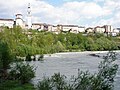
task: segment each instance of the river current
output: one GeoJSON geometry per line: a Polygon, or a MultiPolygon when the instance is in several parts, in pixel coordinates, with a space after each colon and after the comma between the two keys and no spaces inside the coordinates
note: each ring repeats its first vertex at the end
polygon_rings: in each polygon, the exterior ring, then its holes
{"type": "MultiPolygon", "coordinates": [[[[88,70],[92,73],[96,73],[98,70],[98,68],[97,68],[100,62],[101,61],[103,60],[103,56],[106,55],[107,52],[106,51],[104,52],[76,52],[62,53],[58,53],[49,55],[45,55],[44,57],[44,61],[37,61],[33,62],[33,61],[29,64],[32,64],[35,68],[36,66],[36,76],[33,80],[33,84],[34,82],[35,84],[39,81],[45,76],[45,77],[49,77],[53,75],[55,73],[61,72],[59,73],[63,74],[69,78],[74,75],[76,76],[78,72],[78,68],[79,69],[83,71],[87,71],[88,70]],[[89,55],[92,54],[99,55],[100,57],[93,56],[89,55]]],[[[120,56],[120,52],[116,52],[117,54],[117,60],[116,62],[119,66],[119,67],[115,80],[115,86],[114,90],[120,90],[120,56]]]]}

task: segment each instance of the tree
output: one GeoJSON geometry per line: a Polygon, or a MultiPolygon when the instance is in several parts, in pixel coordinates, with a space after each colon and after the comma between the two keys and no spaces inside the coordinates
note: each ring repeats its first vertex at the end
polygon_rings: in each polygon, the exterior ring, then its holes
{"type": "Polygon", "coordinates": [[[1,70],[0,74],[1,73],[3,78],[6,79],[8,75],[7,69],[9,68],[10,63],[14,60],[13,57],[12,53],[10,49],[11,48],[9,48],[7,43],[3,41],[0,41],[0,72],[1,70]]]}
{"type": "Polygon", "coordinates": [[[33,66],[31,66],[27,63],[24,63],[20,62],[22,63],[19,62],[15,64],[11,69],[10,73],[11,79],[20,81],[22,85],[23,84],[28,83],[31,79],[35,77],[35,70],[33,66]]]}

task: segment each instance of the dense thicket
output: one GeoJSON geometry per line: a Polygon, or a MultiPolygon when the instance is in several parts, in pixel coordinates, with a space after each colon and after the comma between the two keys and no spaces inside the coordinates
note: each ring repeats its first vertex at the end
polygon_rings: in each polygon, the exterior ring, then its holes
{"type": "Polygon", "coordinates": [[[11,51],[9,44],[8,46],[8,42],[1,40],[0,41],[0,90],[34,90],[34,89],[33,85],[29,83],[32,78],[36,76],[35,75],[34,68],[28,64],[26,63],[14,62],[17,61],[18,61],[14,53],[12,53],[12,49],[11,51]]]}
{"type": "Polygon", "coordinates": [[[24,30],[19,27],[15,27],[12,29],[4,28],[0,34],[0,39],[7,42],[7,43],[9,47],[15,55],[20,56],[27,56],[28,54],[31,55],[40,54],[51,53],[67,51],[89,51],[109,50],[113,50],[119,49],[119,45],[120,39],[115,37],[107,36],[106,36],[102,34],[92,34],[84,35],[80,33],[79,34],[69,33],[65,33],[55,34],[48,32],[39,32],[34,30],[30,30],[29,32],[24,30]]]}

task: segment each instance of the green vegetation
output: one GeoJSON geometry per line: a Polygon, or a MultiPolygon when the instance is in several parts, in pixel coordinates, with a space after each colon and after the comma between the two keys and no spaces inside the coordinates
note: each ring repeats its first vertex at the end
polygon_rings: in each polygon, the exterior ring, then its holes
{"type": "Polygon", "coordinates": [[[28,83],[22,85],[18,83],[20,82],[13,80],[7,80],[4,82],[0,83],[0,90],[35,90],[34,86],[33,85],[29,83],[28,83]]]}
{"type": "Polygon", "coordinates": [[[10,72],[9,73],[10,77],[9,78],[13,80],[17,80],[22,84],[29,83],[30,80],[35,77],[35,72],[33,71],[35,71],[33,66],[31,66],[27,63],[24,63],[20,62],[18,63],[14,63],[14,64],[11,68],[10,72]]]}
{"type": "Polygon", "coordinates": [[[34,77],[35,77],[35,73],[33,67],[28,64],[19,62],[14,63],[16,62],[14,61],[18,61],[15,59],[17,59],[11,51],[11,50],[8,46],[8,44],[4,41],[1,40],[0,43],[0,90],[34,90],[34,86],[28,82],[34,77]]]}
{"type": "Polygon", "coordinates": [[[10,50],[6,42],[0,41],[0,82],[1,82],[7,78],[8,76],[7,68],[8,70],[10,66],[10,64],[13,60],[13,55],[12,55],[10,50]]]}
{"type": "MultiPolygon", "coordinates": [[[[18,58],[16,57],[22,56],[26,56],[26,61],[32,61],[31,57],[33,54],[35,62],[36,58],[34,55],[39,54],[40,54],[39,60],[42,60],[44,56],[43,54],[47,53],[51,53],[67,51],[74,51],[95,50],[115,50],[120,49],[119,43],[120,39],[119,38],[101,35],[95,34],[96,35],[89,34],[91,35],[84,36],[81,34],[65,33],[61,33],[57,35],[52,33],[47,32],[27,31],[23,30],[19,27],[15,27],[11,29],[7,28],[3,28],[2,32],[0,32],[0,90],[35,90],[35,89],[33,85],[29,83],[32,78],[35,77],[35,69],[31,66],[25,62],[18,62],[18,58]]],[[[94,74],[90,74],[87,70],[87,72],[78,71],[78,76],[71,77],[73,78],[69,80],[68,80],[66,76],[59,74],[61,73],[55,74],[49,78],[43,78],[43,80],[38,83],[37,88],[39,90],[113,90],[114,86],[113,84],[114,80],[114,78],[118,69],[118,65],[114,63],[114,62],[116,58],[116,54],[112,52],[111,52],[106,55],[108,56],[104,56],[104,61],[102,61],[98,67],[98,73],[94,74]]]]}
{"type": "Polygon", "coordinates": [[[114,62],[116,58],[116,54],[114,52],[110,52],[106,55],[108,56],[104,56],[104,60],[102,61],[101,62],[98,67],[98,73],[92,74],[91,75],[89,71],[84,72],[82,71],[78,71],[78,76],[73,76],[70,80],[66,79],[66,76],[59,74],[61,73],[55,74],[49,78],[43,78],[43,80],[39,82],[37,87],[38,89],[39,90],[114,90],[114,86],[113,81],[114,83],[114,78],[116,75],[118,69],[118,65],[114,63],[114,62]]]}
{"type": "Polygon", "coordinates": [[[3,28],[3,30],[4,31],[0,32],[0,40],[2,40],[6,42],[13,53],[17,56],[26,56],[31,55],[33,56],[37,54],[55,53],[57,52],[74,51],[92,51],[109,50],[116,50],[120,49],[119,43],[120,45],[120,39],[116,37],[106,36],[105,35],[96,33],[97,34],[92,34],[84,35],[80,33],[79,34],[69,33],[70,32],[66,33],[55,34],[48,32],[39,32],[34,30],[26,31],[22,29],[19,27],[15,27],[11,29],[7,28],[3,28]]]}

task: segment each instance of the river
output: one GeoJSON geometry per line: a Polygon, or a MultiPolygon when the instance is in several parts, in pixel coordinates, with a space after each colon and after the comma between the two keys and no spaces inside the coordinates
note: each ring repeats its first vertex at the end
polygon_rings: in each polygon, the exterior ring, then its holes
{"type": "MultiPolygon", "coordinates": [[[[44,77],[44,76],[49,77],[55,73],[61,72],[60,73],[65,75],[69,78],[73,75],[77,75],[78,71],[78,69],[83,70],[81,71],[86,71],[88,70],[92,73],[94,73],[98,71],[98,68],[97,68],[101,60],[103,60],[102,57],[107,54],[106,50],[104,53],[103,51],[101,52],[97,51],[99,52],[74,52],[62,53],[58,53],[49,55],[45,55],[44,60],[45,61],[33,61],[30,63],[36,67],[36,76],[33,80],[33,83],[36,83],[44,77]],[[88,54],[96,54],[100,56],[101,57],[97,57],[91,56],[88,54]]],[[[120,66],[118,71],[117,74],[117,75],[115,79],[115,89],[113,90],[120,90],[120,66]]],[[[117,59],[116,64],[117,62],[119,66],[120,64],[120,52],[116,52],[117,54],[117,59]]]]}

